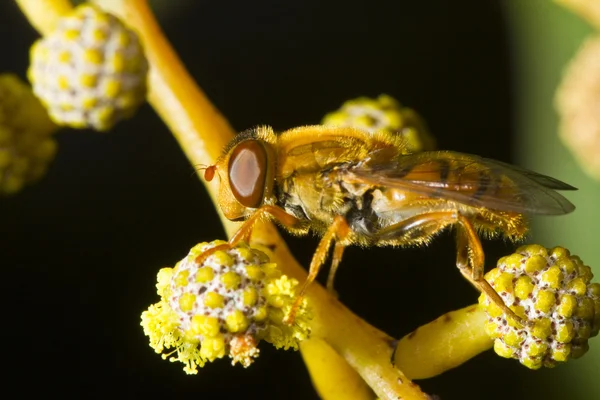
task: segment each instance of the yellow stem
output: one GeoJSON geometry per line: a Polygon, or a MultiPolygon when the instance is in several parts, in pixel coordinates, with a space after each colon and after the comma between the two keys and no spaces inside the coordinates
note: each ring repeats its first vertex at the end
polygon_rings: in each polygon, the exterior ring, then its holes
{"type": "Polygon", "coordinates": [[[70,0],[15,0],[33,27],[39,32],[43,34],[50,32],[55,28],[59,18],[72,10],[72,5],[70,0]]]}
{"type": "Polygon", "coordinates": [[[311,338],[300,343],[300,347],[302,355],[312,380],[314,386],[323,400],[371,400],[375,397],[373,393],[352,367],[332,348],[324,340],[316,338],[311,338]],[[338,366],[332,369],[332,363],[338,366]]]}
{"type": "MultiPolygon", "coordinates": [[[[149,80],[150,92],[148,97],[149,101],[166,123],[193,164],[211,164],[219,155],[223,146],[233,137],[234,132],[225,119],[218,112],[189,75],[157,24],[145,0],[96,0],[100,6],[123,19],[138,33],[143,43],[151,66],[149,80]]],[[[325,341],[342,356],[351,367],[355,369],[381,399],[427,399],[426,395],[390,363],[393,339],[355,315],[335,299],[321,285],[313,284],[307,295],[315,316],[312,322],[312,335],[325,341]]],[[[301,280],[306,276],[305,271],[294,258],[272,224],[264,223],[256,227],[252,235],[257,242],[274,246],[273,260],[289,275],[301,280]]],[[[56,19],[65,13],[65,2],[45,0],[17,0],[32,24],[45,34],[56,24],[56,19]],[[34,8],[44,4],[44,15],[40,15],[34,8]]],[[[342,374],[342,368],[349,370],[345,364],[335,361],[329,365],[332,376],[342,374]]],[[[237,225],[225,219],[218,209],[229,236],[237,229],[237,225]]],[[[216,205],[217,184],[207,184],[207,189],[216,205]]],[[[345,377],[348,381],[357,379],[353,372],[345,377]]],[[[326,398],[334,397],[322,393],[326,398]]]]}
{"type": "Polygon", "coordinates": [[[394,363],[408,376],[412,379],[422,379],[435,376],[460,365],[480,353],[493,347],[493,341],[485,332],[484,328],[487,317],[482,307],[477,304],[455,311],[450,312],[423,326],[401,339],[394,354],[394,363]]]}

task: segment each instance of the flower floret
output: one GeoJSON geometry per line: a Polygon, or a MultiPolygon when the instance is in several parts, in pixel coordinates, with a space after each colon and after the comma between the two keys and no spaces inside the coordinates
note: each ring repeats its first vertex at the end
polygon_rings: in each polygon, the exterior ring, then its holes
{"type": "Polygon", "coordinates": [[[145,100],[147,89],[146,81],[148,70],[148,63],[142,46],[136,34],[116,17],[91,4],[82,4],[58,21],[56,29],[33,45],[30,52],[31,62],[28,74],[35,93],[45,105],[51,117],[57,124],[80,128],[88,127],[102,131],[110,129],[119,120],[131,116],[145,100]]]}
{"type": "Polygon", "coordinates": [[[519,248],[514,254],[500,259],[496,268],[486,274],[486,278],[501,296],[506,304],[520,317],[530,322],[528,326],[522,326],[508,317],[492,302],[483,294],[478,301],[485,307],[488,317],[485,329],[490,336],[495,339],[494,350],[503,357],[519,359],[522,364],[530,368],[552,367],[571,358],[579,357],[587,352],[589,338],[596,335],[600,327],[600,284],[590,282],[593,276],[589,267],[584,264],[579,257],[571,255],[568,250],[561,247],[547,249],[537,245],[530,245],[519,248]]]}
{"type": "Polygon", "coordinates": [[[265,254],[242,243],[233,247],[220,240],[209,243],[202,243],[191,249],[188,255],[173,268],[164,268],[159,271],[157,287],[161,300],[142,314],[142,325],[152,347],[165,358],[185,364],[184,370],[192,375],[207,362],[229,356],[234,364],[238,363],[245,367],[249,366],[259,354],[258,343],[264,339],[278,347],[297,349],[299,342],[307,337],[310,332],[308,321],[310,317],[305,300],[298,311],[295,326],[289,327],[283,323],[283,318],[292,307],[298,282],[284,275],[270,262],[265,254]],[[217,245],[225,248],[214,251],[210,250],[217,245]],[[171,347],[175,350],[165,354],[163,352],[171,347]]]}

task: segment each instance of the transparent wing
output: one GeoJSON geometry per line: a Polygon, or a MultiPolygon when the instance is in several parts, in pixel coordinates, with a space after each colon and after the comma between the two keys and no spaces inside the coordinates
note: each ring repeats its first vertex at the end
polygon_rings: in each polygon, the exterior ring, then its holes
{"type": "Polygon", "coordinates": [[[345,179],[377,186],[393,188],[421,194],[436,198],[443,198],[467,205],[505,211],[533,214],[556,215],[565,214],[574,210],[575,206],[555,190],[577,190],[576,188],[551,177],[505,163],[472,155],[446,151],[418,153],[397,157],[390,161],[376,155],[345,170],[345,179]]]}

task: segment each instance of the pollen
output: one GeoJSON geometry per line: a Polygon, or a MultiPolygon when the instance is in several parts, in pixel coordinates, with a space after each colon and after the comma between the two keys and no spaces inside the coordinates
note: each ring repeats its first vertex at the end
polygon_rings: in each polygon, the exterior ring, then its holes
{"type": "Polygon", "coordinates": [[[530,368],[552,367],[571,358],[578,358],[587,352],[589,338],[598,334],[600,327],[600,284],[590,282],[593,277],[590,268],[583,263],[579,257],[571,255],[569,251],[560,247],[546,249],[538,245],[527,245],[519,248],[515,254],[501,258],[498,262],[497,267],[486,274],[486,278],[512,310],[523,319],[528,321],[532,324],[524,326],[505,316],[501,310],[483,294],[478,300],[484,307],[488,316],[484,331],[494,340],[494,350],[502,357],[518,359],[522,364],[530,368]]]}
{"type": "Polygon", "coordinates": [[[595,305],[593,300],[589,298],[582,298],[579,303],[578,307],[576,309],[575,315],[580,318],[587,319],[594,317],[595,309],[595,305]]]}
{"type": "Polygon", "coordinates": [[[249,321],[242,311],[239,310],[235,310],[226,317],[226,323],[227,329],[231,332],[238,332],[245,331],[249,325],[249,321]]]}
{"type": "Polygon", "coordinates": [[[228,271],[228,272],[224,274],[221,276],[221,280],[223,284],[227,290],[231,290],[235,289],[241,284],[242,278],[240,275],[233,271],[228,271]]]}
{"type": "Polygon", "coordinates": [[[514,352],[512,348],[506,343],[503,341],[495,341],[494,345],[494,349],[497,354],[503,357],[507,358],[511,358],[514,352]]]}
{"type": "MultiPolygon", "coordinates": [[[[524,259],[522,255],[518,253],[516,253],[509,256],[503,258],[501,261],[504,266],[503,271],[506,271],[508,273],[512,273],[522,268],[523,260],[524,259]]],[[[502,271],[498,272],[502,273],[502,271]]]]}
{"type": "Polygon", "coordinates": [[[176,285],[180,287],[184,287],[188,285],[188,279],[190,272],[191,271],[185,270],[178,272],[174,280],[175,285],[176,285]]]}
{"type": "Polygon", "coordinates": [[[233,266],[234,262],[234,260],[227,252],[223,251],[218,251],[213,254],[216,263],[225,267],[229,267],[233,266]]]}
{"type": "Polygon", "coordinates": [[[527,299],[534,289],[534,285],[531,278],[525,275],[520,277],[516,280],[515,287],[515,296],[521,300],[527,299]]]}
{"type": "Polygon", "coordinates": [[[265,274],[259,266],[255,265],[250,265],[246,267],[246,272],[249,278],[254,281],[259,281],[263,279],[264,279],[265,274]]]}
{"type": "MultiPolygon", "coordinates": [[[[550,288],[555,290],[562,286],[563,275],[561,270],[558,266],[554,265],[543,272],[541,278],[542,284],[547,284],[550,288]]],[[[585,284],[582,285],[585,287],[585,284]]]]}
{"type": "Polygon", "coordinates": [[[532,336],[536,337],[536,338],[544,340],[548,338],[552,332],[551,325],[552,321],[549,319],[541,319],[536,321],[534,326],[531,332],[532,336]]]}
{"type": "Polygon", "coordinates": [[[492,338],[496,339],[499,335],[500,337],[500,332],[496,324],[492,322],[487,322],[484,327],[486,334],[492,338]]]}
{"type": "Polygon", "coordinates": [[[107,79],[105,83],[104,84],[104,89],[103,91],[105,96],[113,99],[117,97],[121,91],[121,84],[118,80],[114,79],[107,79]]]}
{"type": "Polygon", "coordinates": [[[196,274],[196,282],[199,283],[206,283],[214,279],[214,271],[211,267],[207,266],[199,268],[196,274]]]}
{"type": "Polygon", "coordinates": [[[258,302],[259,296],[258,291],[253,287],[249,287],[243,291],[243,302],[244,306],[249,307],[253,307],[258,302]]]}
{"type": "Polygon", "coordinates": [[[220,325],[219,320],[215,317],[211,317],[203,315],[194,315],[191,320],[191,329],[193,333],[197,335],[208,336],[214,337],[219,333],[220,329],[220,325]]]}
{"type": "Polygon", "coordinates": [[[568,283],[567,288],[571,293],[577,296],[581,296],[586,293],[587,289],[587,286],[585,282],[582,278],[578,278],[574,279],[568,283]]]}
{"type": "Polygon", "coordinates": [[[563,345],[565,346],[558,346],[556,350],[553,353],[552,357],[554,361],[559,362],[566,362],[568,359],[570,355],[572,347],[568,345],[563,345]]]}
{"type": "Polygon", "coordinates": [[[123,21],[91,4],[81,4],[69,14],[60,19],[55,30],[36,42],[31,48],[28,75],[35,94],[47,109],[50,116],[57,124],[78,128],[90,128],[102,131],[108,130],[117,122],[132,115],[145,100],[147,91],[148,62],[141,44],[137,36],[123,21]]]}
{"type": "Polygon", "coordinates": [[[118,73],[124,71],[126,65],[126,61],[123,56],[123,55],[116,53],[118,54],[114,54],[110,61],[110,68],[111,68],[113,72],[117,72],[118,73]]]}
{"type": "Polygon", "coordinates": [[[208,307],[213,309],[216,308],[223,308],[225,300],[223,296],[215,292],[209,292],[205,294],[204,304],[208,307]]]}
{"type": "Polygon", "coordinates": [[[516,331],[510,331],[504,338],[504,342],[509,346],[517,346],[524,340],[523,336],[520,332],[516,331]]]}
{"type": "Polygon", "coordinates": [[[100,65],[103,61],[103,53],[98,50],[94,49],[85,49],[83,53],[83,58],[85,62],[93,64],[100,65]]]}
{"type": "Polygon", "coordinates": [[[82,105],[85,109],[90,110],[96,107],[98,103],[98,100],[95,98],[91,97],[87,97],[87,98],[82,99],[82,105]]]}
{"type": "Polygon", "coordinates": [[[257,346],[262,339],[279,348],[297,349],[300,342],[309,336],[310,330],[308,323],[311,317],[305,299],[299,308],[294,326],[288,326],[282,321],[294,302],[298,282],[282,274],[265,254],[242,243],[228,250],[215,252],[207,256],[200,265],[196,261],[201,254],[215,246],[226,243],[221,240],[208,243],[201,243],[190,250],[189,254],[172,268],[162,269],[159,273],[157,288],[162,300],[141,315],[145,333],[150,337],[150,344],[159,354],[171,347],[177,350],[164,357],[184,363],[184,372],[197,373],[198,368],[219,358],[229,357],[234,365],[238,363],[245,367],[249,366],[259,354],[257,346]]]}
{"type": "Polygon", "coordinates": [[[184,293],[179,299],[179,307],[181,311],[186,312],[191,311],[193,308],[196,301],[196,297],[194,294],[188,293],[184,293]]]}
{"type": "Polygon", "coordinates": [[[63,51],[58,54],[58,59],[59,63],[63,64],[67,64],[68,63],[72,60],[71,53],[67,51],[63,51]]]}
{"type": "Polygon", "coordinates": [[[565,323],[558,327],[556,334],[556,340],[559,342],[564,343],[568,343],[572,341],[574,337],[574,327],[572,322],[570,321],[569,321],[565,323]]]}
{"type": "Polygon", "coordinates": [[[266,305],[263,305],[263,306],[255,308],[254,316],[253,317],[255,321],[261,322],[265,320],[268,317],[269,309],[266,305]]]}
{"type": "Polygon", "coordinates": [[[543,355],[547,350],[548,348],[547,344],[543,341],[539,340],[541,341],[536,341],[532,342],[529,346],[529,355],[533,358],[539,357],[543,355]]]}
{"type": "Polygon", "coordinates": [[[113,39],[117,45],[117,46],[125,48],[129,46],[131,42],[131,37],[124,32],[116,33],[113,37],[113,39]]]}
{"type": "Polygon", "coordinates": [[[238,251],[238,256],[243,260],[247,262],[248,262],[254,258],[255,257],[251,250],[248,248],[239,248],[238,251]]]}
{"type": "MultiPolygon", "coordinates": [[[[534,259],[534,256],[540,256],[545,259],[549,256],[548,250],[543,246],[536,244],[529,244],[520,247],[517,251],[517,253],[521,254],[525,251],[528,255],[527,260],[534,259]]],[[[563,251],[567,249],[561,248],[563,251]]],[[[561,259],[565,259],[564,257],[560,257],[561,259]]],[[[568,257],[568,254],[565,255],[568,257]]]]}
{"type": "Polygon", "coordinates": [[[499,292],[513,293],[514,290],[513,283],[514,276],[512,274],[508,273],[503,273],[494,281],[496,290],[499,292]]]}
{"type": "Polygon", "coordinates": [[[200,356],[206,360],[211,362],[219,358],[223,358],[226,353],[226,346],[224,338],[222,335],[218,335],[214,337],[209,337],[205,338],[202,344],[200,351],[200,356]]]}
{"type": "Polygon", "coordinates": [[[570,318],[574,311],[577,306],[577,296],[570,294],[565,294],[560,297],[560,302],[556,310],[559,315],[565,318],[570,318]]]}
{"type": "Polygon", "coordinates": [[[564,274],[567,276],[575,272],[576,272],[576,265],[571,259],[567,258],[568,259],[561,259],[559,263],[558,261],[555,265],[562,271],[564,271],[564,274]]]}
{"type": "Polygon", "coordinates": [[[537,298],[534,304],[534,308],[538,311],[544,313],[548,313],[555,304],[555,292],[548,290],[540,290],[537,294],[536,298],[537,298]]]}

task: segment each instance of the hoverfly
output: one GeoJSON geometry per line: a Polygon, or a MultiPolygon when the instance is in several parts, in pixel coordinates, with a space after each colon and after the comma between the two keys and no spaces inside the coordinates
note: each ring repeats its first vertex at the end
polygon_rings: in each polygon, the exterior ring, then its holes
{"type": "MultiPolygon", "coordinates": [[[[456,265],[464,277],[517,321],[525,323],[508,308],[498,294],[484,278],[484,255],[478,231],[489,237],[503,236],[513,240],[522,239],[528,230],[525,214],[561,215],[571,212],[576,207],[555,190],[577,190],[571,186],[553,178],[501,162],[472,155],[448,151],[432,151],[406,154],[401,136],[383,132],[370,133],[352,128],[320,126],[304,126],[277,134],[269,127],[260,127],[238,134],[225,149],[215,164],[205,170],[205,179],[211,181],[216,173],[220,176],[219,202],[224,215],[231,220],[245,222],[230,240],[229,245],[249,239],[255,223],[264,217],[273,218],[290,233],[302,236],[313,230],[322,237],[310,264],[308,276],[299,293],[296,306],[325,262],[333,245],[333,253],[327,287],[332,289],[334,276],[346,246],[419,246],[428,244],[435,235],[447,228],[455,227],[457,248],[456,265]]],[[[294,321],[294,307],[286,321],[294,321]]]]}

